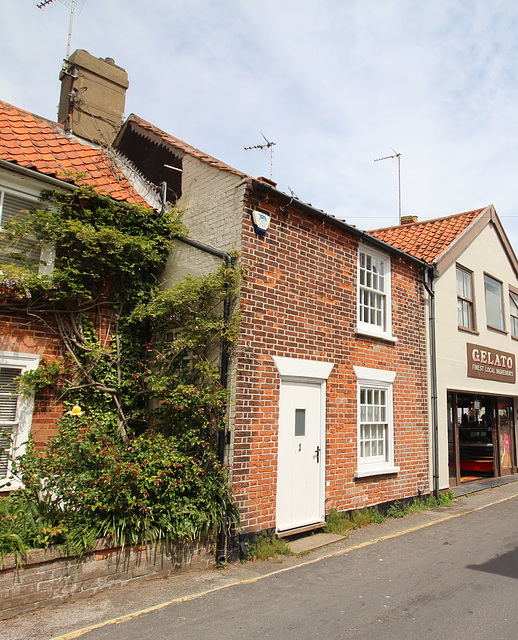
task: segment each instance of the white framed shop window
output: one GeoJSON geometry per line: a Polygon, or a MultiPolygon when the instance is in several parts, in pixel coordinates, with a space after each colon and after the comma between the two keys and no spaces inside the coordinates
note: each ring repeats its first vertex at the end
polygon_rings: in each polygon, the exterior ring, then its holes
{"type": "Polygon", "coordinates": [[[34,398],[26,398],[18,393],[17,378],[26,371],[36,369],[39,364],[40,356],[35,354],[0,351],[0,490],[10,490],[18,488],[21,484],[20,479],[13,476],[10,460],[10,456],[16,456],[24,454],[31,427],[34,402],[34,398]]]}
{"type": "Polygon", "coordinates": [[[377,475],[397,473],[400,469],[394,463],[393,389],[396,372],[359,367],[354,367],[357,379],[357,413],[358,417],[357,432],[357,470],[354,475],[359,478],[377,475]]]}

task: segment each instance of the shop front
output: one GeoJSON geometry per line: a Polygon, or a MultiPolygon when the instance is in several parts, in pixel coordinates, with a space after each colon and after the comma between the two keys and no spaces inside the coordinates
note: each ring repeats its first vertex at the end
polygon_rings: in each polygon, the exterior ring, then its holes
{"type": "MultiPolygon", "coordinates": [[[[448,462],[450,488],[466,482],[517,473],[514,418],[515,408],[515,397],[510,395],[501,395],[448,390],[447,395],[448,419],[448,462]]],[[[468,365],[468,377],[501,382],[509,389],[509,384],[515,384],[515,355],[510,353],[495,352],[467,343],[468,365]]]]}

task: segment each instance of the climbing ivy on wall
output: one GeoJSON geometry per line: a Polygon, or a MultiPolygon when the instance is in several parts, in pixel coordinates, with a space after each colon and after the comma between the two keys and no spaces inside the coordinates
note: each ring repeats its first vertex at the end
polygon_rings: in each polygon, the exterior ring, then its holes
{"type": "Polygon", "coordinates": [[[224,422],[227,396],[219,377],[218,354],[222,341],[231,346],[237,335],[238,316],[222,317],[223,302],[237,297],[238,271],[224,266],[216,272],[200,278],[191,277],[164,291],[159,280],[174,239],[186,233],[178,214],[173,211],[160,216],[150,209],[112,200],[88,187],[80,187],[72,193],[46,192],[41,205],[26,213],[23,219],[11,221],[3,231],[3,247],[7,241],[9,261],[0,265],[3,281],[2,314],[26,312],[56,329],[65,353],[61,360],[43,361],[39,368],[22,376],[21,387],[26,395],[51,389],[60,396],[66,410],[59,422],[59,432],[43,455],[30,446],[26,455],[13,462],[26,487],[0,502],[0,511],[22,505],[20,512],[33,515],[22,523],[12,516],[0,524],[0,553],[5,538],[14,544],[45,546],[59,541],[77,550],[86,549],[97,536],[112,536],[115,542],[192,538],[221,527],[224,511],[229,525],[237,521],[237,513],[232,504],[226,475],[216,456],[217,439],[224,422]],[[56,250],[52,273],[42,276],[28,254],[18,250],[28,242],[56,250]],[[12,536],[6,538],[5,523],[10,523],[12,536]]]}

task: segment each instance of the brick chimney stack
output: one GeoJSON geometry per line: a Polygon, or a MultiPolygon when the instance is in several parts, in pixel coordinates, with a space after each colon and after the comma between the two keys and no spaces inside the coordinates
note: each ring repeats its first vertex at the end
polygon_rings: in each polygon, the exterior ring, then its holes
{"type": "Polygon", "coordinates": [[[125,70],[117,66],[112,58],[96,58],[85,50],[78,49],[65,62],[60,74],[61,91],[58,114],[58,121],[69,131],[80,137],[109,146],[115,138],[123,121],[126,91],[129,85],[128,76],[125,70]]]}

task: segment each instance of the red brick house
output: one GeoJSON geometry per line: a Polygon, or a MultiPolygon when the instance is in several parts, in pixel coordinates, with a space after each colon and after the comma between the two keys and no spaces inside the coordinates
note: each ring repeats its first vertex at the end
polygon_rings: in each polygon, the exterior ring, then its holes
{"type": "Polygon", "coordinates": [[[370,243],[364,233],[309,206],[291,199],[266,185],[251,180],[244,203],[241,248],[242,262],[248,271],[242,293],[242,338],[236,366],[236,403],[234,429],[233,479],[240,498],[245,530],[275,526],[280,533],[321,521],[331,509],[349,510],[428,492],[428,448],[424,304],[422,298],[423,265],[383,244],[370,243]],[[271,216],[270,228],[264,237],[257,236],[249,217],[257,209],[271,216]]]}

